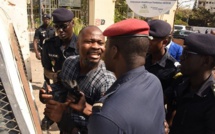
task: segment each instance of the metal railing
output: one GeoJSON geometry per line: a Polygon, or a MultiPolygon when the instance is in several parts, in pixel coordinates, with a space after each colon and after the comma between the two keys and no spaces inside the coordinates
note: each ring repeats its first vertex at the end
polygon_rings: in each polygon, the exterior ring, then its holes
{"type": "Polygon", "coordinates": [[[3,134],[20,134],[20,130],[14,115],[9,102],[3,85],[1,79],[0,80],[0,133],[3,134]]]}

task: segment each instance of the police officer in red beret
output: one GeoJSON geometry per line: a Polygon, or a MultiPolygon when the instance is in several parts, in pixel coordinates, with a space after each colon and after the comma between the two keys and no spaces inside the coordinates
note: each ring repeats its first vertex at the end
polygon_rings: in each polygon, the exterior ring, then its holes
{"type": "Polygon", "coordinates": [[[212,71],[215,65],[215,40],[214,35],[208,34],[204,34],[194,33],[186,37],[184,42],[185,46],[182,54],[180,64],[181,62],[181,70],[183,77],[178,78],[173,86],[174,90],[175,99],[173,102],[176,106],[176,114],[173,121],[172,127],[170,130],[170,134],[215,134],[215,80],[212,74],[212,71]]]}
{"type": "MultiPolygon", "coordinates": [[[[122,133],[131,134],[155,134],[164,133],[164,126],[165,114],[163,100],[163,93],[161,84],[158,78],[152,74],[147,71],[144,66],[145,62],[146,55],[149,45],[149,26],[145,21],[136,19],[127,19],[114,24],[107,28],[103,33],[107,37],[106,48],[104,59],[107,69],[115,73],[117,79],[115,83],[109,88],[104,97],[100,99],[99,103],[94,103],[93,108],[92,115],[90,116],[88,128],[89,134],[124,134],[122,133]]],[[[75,109],[81,111],[86,104],[84,98],[82,97],[77,105],[70,105],[75,109]]]]}

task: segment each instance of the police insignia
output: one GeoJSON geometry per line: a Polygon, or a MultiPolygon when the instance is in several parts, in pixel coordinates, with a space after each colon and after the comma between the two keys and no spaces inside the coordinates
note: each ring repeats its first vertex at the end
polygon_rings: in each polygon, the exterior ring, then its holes
{"type": "Polygon", "coordinates": [[[55,60],[52,60],[51,63],[53,67],[55,64],[55,60]]]}

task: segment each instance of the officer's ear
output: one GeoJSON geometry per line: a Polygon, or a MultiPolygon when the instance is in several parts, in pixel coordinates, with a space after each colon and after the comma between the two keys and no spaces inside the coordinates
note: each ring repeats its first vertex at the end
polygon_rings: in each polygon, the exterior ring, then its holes
{"type": "Polygon", "coordinates": [[[119,48],[115,45],[114,44],[111,48],[111,57],[112,59],[116,59],[118,57],[119,53],[119,48]]]}
{"type": "Polygon", "coordinates": [[[166,47],[167,46],[169,42],[168,38],[165,38],[162,42],[163,46],[166,47]]]}
{"type": "Polygon", "coordinates": [[[72,27],[75,25],[74,20],[73,19],[71,23],[72,27]]]}
{"type": "Polygon", "coordinates": [[[210,56],[203,56],[204,60],[203,58],[203,65],[208,66],[212,68],[214,65],[214,58],[210,56]]]}

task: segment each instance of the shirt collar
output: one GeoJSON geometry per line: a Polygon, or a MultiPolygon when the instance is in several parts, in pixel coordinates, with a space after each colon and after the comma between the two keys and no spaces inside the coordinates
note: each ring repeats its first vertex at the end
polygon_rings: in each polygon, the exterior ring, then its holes
{"type": "MultiPolygon", "coordinates": [[[[161,60],[156,62],[155,64],[157,64],[161,66],[161,67],[165,67],[166,66],[166,62],[168,58],[169,60],[170,55],[167,50],[168,49],[165,49],[165,53],[161,59],[161,60]]],[[[150,58],[152,58],[151,56],[150,58]]]]}
{"type": "Polygon", "coordinates": [[[170,48],[172,41],[172,39],[166,47],[168,50],[170,48]]]}
{"type": "Polygon", "coordinates": [[[77,41],[75,34],[73,34],[72,37],[71,41],[69,45],[69,47],[74,48],[75,50],[77,41]]]}
{"type": "Polygon", "coordinates": [[[89,71],[86,75],[88,77],[92,77],[93,76],[94,78],[94,75],[91,74],[96,73],[102,69],[105,69],[104,61],[100,60],[97,67],[89,71]]]}
{"type": "MultiPolygon", "coordinates": [[[[76,49],[76,45],[77,41],[76,37],[77,39],[76,35],[74,34],[73,34],[70,42],[68,46],[65,48],[66,49],[70,48],[68,47],[76,49]]],[[[63,42],[62,44],[62,39],[61,41],[61,50],[63,50],[64,48],[62,46],[63,42]]]]}
{"type": "Polygon", "coordinates": [[[203,97],[205,96],[205,91],[210,85],[210,87],[214,84],[215,80],[212,74],[210,76],[204,83],[196,93],[198,96],[203,97]]]}
{"type": "Polygon", "coordinates": [[[165,53],[161,59],[162,60],[157,61],[156,63],[152,64],[152,55],[150,54],[147,55],[146,61],[146,65],[148,66],[152,66],[156,64],[157,64],[162,67],[165,67],[166,65],[166,60],[169,59],[170,55],[165,47],[165,53]]]}
{"type": "Polygon", "coordinates": [[[118,78],[111,87],[110,90],[109,88],[105,94],[107,95],[108,94],[112,94],[112,92],[115,92],[119,86],[126,82],[130,80],[138,75],[142,74],[142,72],[148,72],[146,71],[144,66],[140,66],[140,67],[133,69],[127,72],[118,78]]]}

